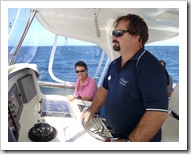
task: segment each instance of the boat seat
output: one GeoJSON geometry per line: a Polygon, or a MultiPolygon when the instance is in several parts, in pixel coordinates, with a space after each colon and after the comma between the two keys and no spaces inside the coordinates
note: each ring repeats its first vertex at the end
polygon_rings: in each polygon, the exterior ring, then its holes
{"type": "Polygon", "coordinates": [[[171,116],[169,115],[167,119],[165,121],[162,127],[162,142],[179,142],[179,121],[171,116]]]}
{"type": "Polygon", "coordinates": [[[179,85],[177,82],[177,85],[176,85],[172,94],[169,100],[169,115],[167,119],[165,121],[162,127],[162,142],[179,142],[179,120],[176,118],[179,117],[179,85]],[[172,112],[177,116],[177,117],[172,116],[172,112]]]}

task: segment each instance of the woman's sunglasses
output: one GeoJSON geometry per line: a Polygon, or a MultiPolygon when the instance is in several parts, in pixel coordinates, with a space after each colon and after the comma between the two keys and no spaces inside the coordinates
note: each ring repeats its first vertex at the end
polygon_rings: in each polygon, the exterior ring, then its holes
{"type": "Polygon", "coordinates": [[[84,70],[76,70],[76,73],[82,72],[81,73],[86,71],[84,70]]]}
{"type": "Polygon", "coordinates": [[[122,37],[124,34],[125,33],[130,33],[130,31],[128,30],[117,30],[112,32],[112,36],[118,37],[122,37]]]}

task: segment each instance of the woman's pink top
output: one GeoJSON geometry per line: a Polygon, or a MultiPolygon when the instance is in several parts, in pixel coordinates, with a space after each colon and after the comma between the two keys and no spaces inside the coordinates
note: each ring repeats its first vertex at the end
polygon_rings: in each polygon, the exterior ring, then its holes
{"type": "Polygon", "coordinates": [[[95,81],[96,80],[94,80],[89,77],[88,76],[85,82],[83,86],[82,84],[81,90],[77,91],[78,89],[78,88],[80,81],[81,80],[77,79],[75,87],[75,91],[74,94],[75,98],[81,97],[81,98],[85,97],[89,97],[91,98],[90,101],[92,101],[94,97],[97,90],[97,85],[95,81]]]}

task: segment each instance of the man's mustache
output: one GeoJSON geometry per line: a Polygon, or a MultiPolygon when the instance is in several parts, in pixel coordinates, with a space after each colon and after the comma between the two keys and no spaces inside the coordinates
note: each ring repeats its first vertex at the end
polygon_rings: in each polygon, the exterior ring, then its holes
{"type": "Polygon", "coordinates": [[[120,51],[120,46],[118,41],[117,40],[113,40],[112,43],[117,43],[119,45],[113,45],[113,50],[116,51],[120,51]]]}
{"type": "Polygon", "coordinates": [[[113,40],[112,43],[118,43],[118,44],[120,43],[116,40],[113,40]]]}

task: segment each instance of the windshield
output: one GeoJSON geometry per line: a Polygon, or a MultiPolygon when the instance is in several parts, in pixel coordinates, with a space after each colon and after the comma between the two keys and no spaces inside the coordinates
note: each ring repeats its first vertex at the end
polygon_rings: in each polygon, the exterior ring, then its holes
{"type": "MultiPolygon", "coordinates": [[[[27,34],[17,55],[14,56],[14,63],[33,63],[37,64],[40,75],[40,81],[53,82],[65,83],[67,81],[71,82],[75,82],[77,78],[74,66],[77,61],[82,60],[86,62],[88,66],[88,75],[96,80],[97,84],[98,83],[105,65],[108,59],[108,57],[102,49],[97,45],[92,43],[56,35],[47,30],[40,24],[35,17],[27,34]]],[[[25,26],[20,27],[19,32],[19,36],[14,33],[10,34],[12,26],[9,31],[10,36],[9,41],[9,61],[13,57],[12,55],[14,51],[17,46],[19,39],[17,38],[21,38],[21,36],[27,23],[27,18],[30,13],[30,9],[9,9],[9,15],[11,23],[17,21],[16,25],[20,26],[21,25],[25,25],[25,26]],[[12,14],[19,14],[16,16],[27,16],[21,20],[15,16],[12,16],[12,14]]],[[[18,29],[13,30],[18,32],[18,29]]]]}
{"type": "Polygon", "coordinates": [[[27,23],[27,21],[29,17],[30,9],[24,9],[12,8],[10,9],[9,7],[8,12],[8,44],[9,60],[10,62],[10,59],[15,57],[14,53],[19,42],[21,38],[27,23]]]}

